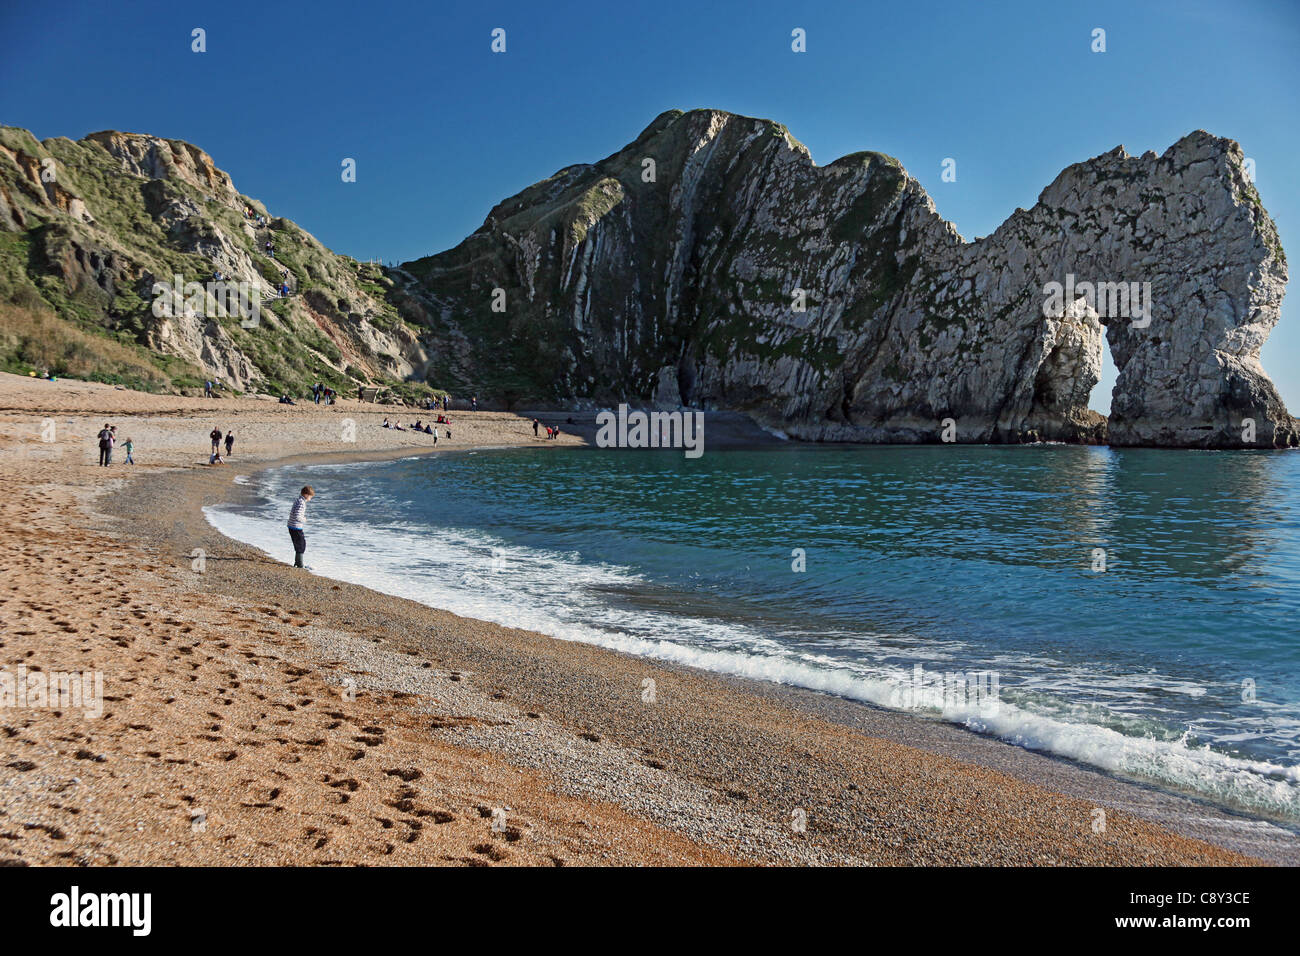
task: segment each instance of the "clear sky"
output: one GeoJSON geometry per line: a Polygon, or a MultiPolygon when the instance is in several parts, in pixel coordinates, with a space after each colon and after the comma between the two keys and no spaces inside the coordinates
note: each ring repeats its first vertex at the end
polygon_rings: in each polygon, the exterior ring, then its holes
{"type": "MultiPolygon", "coordinates": [[[[361,258],[403,261],[450,247],[479,226],[493,203],[569,164],[594,161],[621,148],[665,108],[714,107],[782,121],[822,165],[854,150],[873,149],[897,156],[967,239],[988,234],[1018,206],[1027,207],[1063,167],[1123,144],[1131,153],[1164,149],[1198,127],[1238,140],[1256,164],[1257,185],[1293,260],[1300,262],[1300,201],[1294,184],[1300,147],[1300,3],[1295,0],[1093,0],[1075,5],[1039,1],[747,2],[416,2],[188,3],[177,0],[78,3],[44,0],[36,4],[0,3],[0,122],[30,129],[41,138],[115,129],[189,140],[208,151],[242,191],[299,223],[332,249],[361,258]],[[205,29],[207,53],[191,52],[191,30],[205,29]],[[506,30],[506,53],[491,52],[491,30],[506,30]],[[342,159],[356,159],[357,182],[341,181],[342,159]],[[794,28],[806,30],[807,53],[790,51],[794,28]],[[1093,29],[1106,30],[1106,53],[1091,51],[1093,29]],[[943,159],[956,159],[956,182],[941,181],[943,159]]],[[[1262,359],[1294,414],[1300,410],[1300,308],[1293,291],[1262,359]]],[[[1107,410],[1112,371],[1094,394],[1093,406],[1107,410]]]]}

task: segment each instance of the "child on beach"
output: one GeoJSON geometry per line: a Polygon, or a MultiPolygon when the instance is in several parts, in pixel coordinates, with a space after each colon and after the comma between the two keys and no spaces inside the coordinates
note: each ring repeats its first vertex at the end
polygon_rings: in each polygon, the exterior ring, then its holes
{"type": "Polygon", "coordinates": [[[305,524],[306,506],[314,496],[314,489],[310,486],[304,486],[292,506],[288,521],[288,528],[295,554],[295,567],[311,570],[304,565],[303,558],[306,549],[305,524]]]}
{"type": "Polygon", "coordinates": [[[233,450],[233,446],[235,439],[233,432],[227,432],[224,440],[226,451],[226,456],[229,457],[233,450]]]}
{"type": "Polygon", "coordinates": [[[130,437],[126,438],[123,446],[125,453],[125,464],[134,465],[135,463],[133,459],[133,441],[130,437]]]}

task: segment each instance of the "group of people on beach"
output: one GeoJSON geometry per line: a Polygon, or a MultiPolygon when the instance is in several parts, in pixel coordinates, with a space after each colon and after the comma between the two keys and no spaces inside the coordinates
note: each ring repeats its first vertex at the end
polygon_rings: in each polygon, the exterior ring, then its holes
{"type": "Polygon", "coordinates": [[[535,417],[532,421],[532,426],[535,437],[540,437],[538,429],[544,427],[546,431],[546,435],[548,439],[557,439],[560,432],[559,426],[543,425],[535,417]]]}
{"type": "Polygon", "coordinates": [[[221,465],[226,463],[221,453],[221,447],[224,439],[225,450],[227,457],[231,455],[235,439],[233,431],[227,432],[224,436],[220,428],[214,427],[210,435],[212,449],[209,461],[209,465],[221,465]]]}
{"type": "MultiPolygon", "coordinates": [[[[394,422],[390,422],[388,418],[384,418],[381,428],[403,431],[411,430],[433,436],[435,445],[438,440],[438,431],[432,427],[432,423],[425,423],[418,419],[412,424],[406,427],[394,422]]],[[[450,424],[450,419],[442,415],[438,415],[437,424],[450,424]]],[[[449,440],[452,436],[449,427],[445,432],[445,437],[449,440]]]]}
{"type": "Polygon", "coordinates": [[[313,385],[311,390],[313,395],[314,403],[318,405],[323,401],[328,405],[334,405],[337,394],[335,390],[326,386],[318,382],[313,385]]]}
{"type": "MultiPolygon", "coordinates": [[[[112,463],[113,450],[117,445],[116,426],[106,423],[97,436],[99,452],[99,466],[109,467],[112,463]]],[[[121,443],[125,454],[125,464],[134,465],[133,452],[134,447],[132,439],[128,438],[121,443]]]]}

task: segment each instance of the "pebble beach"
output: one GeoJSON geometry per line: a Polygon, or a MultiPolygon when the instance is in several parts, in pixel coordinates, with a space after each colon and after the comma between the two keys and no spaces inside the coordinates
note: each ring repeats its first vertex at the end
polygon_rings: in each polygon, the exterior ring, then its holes
{"type": "Polygon", "coordinates": [[[937,724],[791,689],[731,679],[474,620],[292,568],[292,552],[273,556],[221,536],[205,521],[202,508],[240,493],[238,477],[266,467],[534,445],[538,455],[578,454],[586,433],[572,428],[553,441],[533,437],[530,414],[452,412],[451,440],[380,428],[384,416],[407,425],[426,412],[343,401],[334,406],[150,395],[97,384],[0,376],[0,565],[0,665],[9,670],[103,673],[102,715],[30,705],[0,709],[0,862],[15,865],[1246,865],[1297,860],[1294,835],[937,724]],[[107,421],[134,442],[136,466],[97,467],[94,435],[107,421]],[[238,436],[227,465],[208,466],[208,432],[215,426],[238,436]]]}

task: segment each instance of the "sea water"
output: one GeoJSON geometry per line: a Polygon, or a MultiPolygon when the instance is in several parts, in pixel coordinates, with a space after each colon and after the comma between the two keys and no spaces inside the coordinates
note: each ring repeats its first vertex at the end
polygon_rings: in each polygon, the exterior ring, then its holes
{"type": "Polygon", "coordinates": [[[687,460],[680,452],[508,450],[448,454],[389,462],[275,469],[254,479],[252,500],[208,510],[217,529],[291,562],[285,518],[300,485],[310,482],[319,493],[310,506],[308,563],[322,574],[488,621],[734,675],[788,684],[959,723],[977,732],[1273,818],[1300,823],[1300,637],[1300,453],[1137,450],[1065,446],[780,446],[769,449],[715,451],[687,460]],[[977,673],[997,692],[995,702],[914,691],[977,673]]]}

